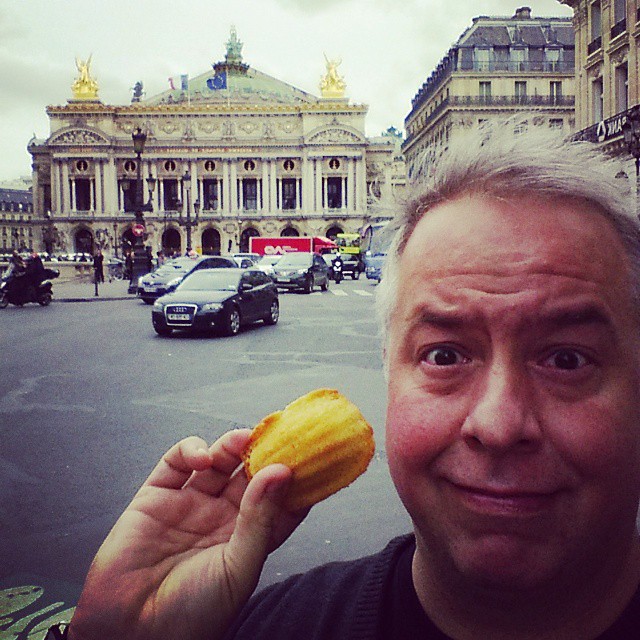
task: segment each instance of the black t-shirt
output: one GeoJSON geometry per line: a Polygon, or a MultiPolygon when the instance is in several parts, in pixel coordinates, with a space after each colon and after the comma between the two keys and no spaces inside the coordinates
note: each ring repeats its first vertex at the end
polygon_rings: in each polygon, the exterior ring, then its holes
{"type": "MultiPolygon", "coordinates": [[[[416,593],[412,579],[412,560],[416,544],[406,545],[399,556],[385,589],[383,610],[387,613],[383,617],[379,636],[381,640],[453,640],[437,628],[423,610],[416,593]]],[[[640,640],[640,589],[638,589],[631,601],[618,619],[609,629],[594,640],[640,640]]]]}

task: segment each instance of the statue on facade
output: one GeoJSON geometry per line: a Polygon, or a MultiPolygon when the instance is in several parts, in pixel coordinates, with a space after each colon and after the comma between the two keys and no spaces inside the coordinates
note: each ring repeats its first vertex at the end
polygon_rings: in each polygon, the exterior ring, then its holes
{"type": "Polygon", "coordinates": [[[346,86],[344,79],[338,74],[337,67],[342,63],[341,59],[335,60],[329,59],[326,54],[324,54],[326,62],[326,73],[322,78],[320,82],[320,88],[322,97],[327,98],[340,98],[344,97],[346,86]]]}
{"type": "Polygon", "coordinates": [[[238,38],[236,28],[233,24],[230,31],[230,38],[227,43],[227,49],[225,57],[227,63],[242,63],[242,54],[241,54],[243,43],[238,38]]]}
{"type": "Polygon", "coordinates": [[[141,81],[137,81],[132,89],[133,93],[131,101],[132,103],[139,102],[144,95],[143,84],[141,81]]]}
{"type": "Polygon", "coordinates": [[[73,96],[74,100],[96,100],[98,96],[98,84],[94,78],[90,75],[91,54],[86,61],[76,58],[76,66],[79,74],[72,86],[73,96]]]}

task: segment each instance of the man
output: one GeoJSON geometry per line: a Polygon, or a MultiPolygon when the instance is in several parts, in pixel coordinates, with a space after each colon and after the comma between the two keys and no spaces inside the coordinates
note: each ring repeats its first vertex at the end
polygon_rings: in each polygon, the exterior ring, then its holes
{"type": "Polygon", "coordinates": [[[635,522],[640,492],[640,233],[616,171],[585,143],[567,145],[546,132],[514,135],[523,122],[508,122],[466,138],[417,178],[417,191],[397,220],[398,229],[379,293],[379,309],[384,329],[384,360],[388,381],[387,452],[393,480],[414,524],[414,535],[392,541],[384,551],[370,558],[326,566],[276,585],[249,601],[268,553],[280,546],[306,514],[288,512],[281,506],[292,473],[280,464],[264,469],[249,482],[236,469],[249,431],[231,431],[210,447],[196,437],[177,444],[164,457],[106,539],[93,564],[68,634],[71,639],[124,638],[451,638],[455,640],[578,640],[638,638],[640,626],[640,547],[635,522]]]}

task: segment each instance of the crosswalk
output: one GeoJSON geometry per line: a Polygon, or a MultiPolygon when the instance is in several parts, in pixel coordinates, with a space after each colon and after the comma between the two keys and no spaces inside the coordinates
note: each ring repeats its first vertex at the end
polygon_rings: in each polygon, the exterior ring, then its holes
{"type": "Polygon", "coordinates": [[[370,291],[362,289],[350,289],[347,291],[343,289],[339,289],[335,287],[330,287],[327,292],[318,291],[314,291],[311,295],[316,296],[331,294],[335,296],[342,297],[349,296],[353,294],[363,297],[372,297],[374,294],[370,291]]]}

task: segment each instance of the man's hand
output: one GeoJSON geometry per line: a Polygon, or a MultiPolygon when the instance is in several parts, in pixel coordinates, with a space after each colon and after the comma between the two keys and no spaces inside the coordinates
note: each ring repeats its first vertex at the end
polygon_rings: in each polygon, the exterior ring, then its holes
{"type": "Polygon", "coordinates": [[[192,437],[179,442],[163,457],[111,531],[93,562],[71,624],[69,638],[73,640],[102,640],[106,638],[136,640],[194,640],[220,638],[255,588],[268,553],[284,542],[307,513],[289,513],[281,506],[292,472],[284,465],[273,465],[262,470],[248,483],[244,471],[238,470],[241,452],[250,433],[249,429],[227,432],[210,449],[202,439],[192,437]]]}

